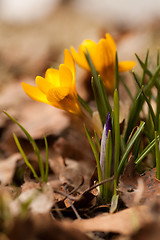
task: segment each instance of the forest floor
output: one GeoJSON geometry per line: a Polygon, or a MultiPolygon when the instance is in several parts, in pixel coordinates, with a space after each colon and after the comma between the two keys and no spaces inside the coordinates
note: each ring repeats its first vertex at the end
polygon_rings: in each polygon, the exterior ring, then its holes
{"type": "MultiPolygon", "coordinates": [[[[21,81],[33,84],[36,75],[43,76],[47,68],[51,66],[55,68],[63,61],[63,50],[72,46],[76,48],[86,38],[96,40],[104,36],[106,32],[110,33],[117,43],[120,59],[127,60],[135,60],[134,53],[136,52],[143,58],[149,46],[151,55],[155,55],[155,50],[158,46],[159,38],[158,33],[159,27],[155,21],[142,29],[123,29],[116,25],[108,24],[104,27],[85,16],[78,15],[65,6],[59,6],[58,11],[43,21],[31,25],[11,25],[0,22],[0,104],[0,239],[5,240],[31,240],[42,239],[69,240],[73,239],[78,240],[92,239],[141,240],[160,239],[160,189],[159,182],[156,178],[155,169],[140,176],[136,173],[133,162],[129,163],[120,179],[119,188],[120,197],[116,213],[109,213],[110,205],[102,205],[97,203],[98,188],[89,189],[94,183],[93,179],[96,163],[84,131],[83,124],[80,119],[65,112],[42,103],[36,102],[28,98],[21,87],[21,81]],[[12,116],[28,131],[39,147],[43,161],[45,161],[45,155],[44,134],[47,138],[49,149],[49,174],[47,183],[38,183],[28,169],[14,141],[13,132],[16,134],[28,158],[39,174],[37,159],[30,144],[22,132],[15,123],[5,116],[3,109],[12,116]]],[[[76,74],[77,88],[80,95],[94,106],[91,90],[86,72],[78,69],[76,74]]],[[[122,86],[120,88],[120,117],[121,121],[127,114],[130,102],[122,86]]],[[[134,90],[134,84],[128,72],[128,85],[134,90]]],[[[110,101],[114,99],[111,94],[110,101]]],[[[137,66],[135,71],[140,71],[137,66]]]]}

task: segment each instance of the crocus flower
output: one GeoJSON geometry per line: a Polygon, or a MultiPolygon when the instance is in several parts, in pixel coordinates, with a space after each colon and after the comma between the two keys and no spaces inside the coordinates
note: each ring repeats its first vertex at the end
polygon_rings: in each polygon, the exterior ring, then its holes
{"type": "MultiPolygon", "coordinates": [[[[105,86],[107,90],[112,92],[114,89],[114,76],[115,62],[116,46],[114,41],[110,34],[106,34],[106,37],[100,40],[97,45],[94,41],[88,40],[84,40],[80,46],[79,47],[79,52],[77,53],[73,47],[71,47],[71,51],[74,59],[77,63],[79,65],[83,68],[89,71],[90,71],[90,69],[87,61],[85,57],[86,49],[87,49],[91,58],[93,63],[96,70],[100,75],[105,86]]],[[[124,61],[118,63],[119,71],[120,72],[124,72],[130,70],[134,67],[135,63],[134,61],[124,61]]]]}
{"type": "Polygon", "coordinates": [[[65,48],[64,55],[64,64],[60,64],[59,69],[59,70],[51,68],[48,69],[45,74],[45,78],[41,77],[42,76],[37,76],[35,81],[37,86],[32,86],[28,84],[23,82],[22,86],[27,95],[33,99],[37,101],[49,104],[57,108],[62,109],[74,114],[81,115],[81,110],[78,101],[75,82],[75,64],[72,56],[70,52],[66,49],[65,48]]]}
{"type": "Polygon", "coordinates": [[[108,113],[106,123],[105,123],[102,135],[101,144],[100,162],[101,169],[102,175],[102,179],[105,179],[105,158],[106,144],[109,130],[112,130],[111,118],[110,113],[108,113]]]}

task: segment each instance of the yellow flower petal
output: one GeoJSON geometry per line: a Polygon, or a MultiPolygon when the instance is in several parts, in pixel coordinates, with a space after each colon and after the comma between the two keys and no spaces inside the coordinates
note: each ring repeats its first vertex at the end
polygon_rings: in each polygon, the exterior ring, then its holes
{"type": "Polygon", "coordinates": [[[59,65],[59,70],[54,69],[50,68],[46,71],[45,78],[38,76],[36,77],[36,81],[37,87],[31,86],[29,84],[23,83],[22,85],[25,92],[33,99],[37,101],[44,102],[58,108],[63,109],[75,114],[81,115],[83,113],[82,112],[79,105],[78,100],[75,83],[75,64],[72,56],[70,52],[66,49],[64,53],[64,64],[59,65]]]}
{"type": "Polygon", "coordinates": [[[119,62],[118,64],[119,72],[124,72],[130,70],[135,66],[135,62],[133,61],[122,61],[124,62],[119,62]]]}
{"type": "Polygon", "coordinates": [[[100,39],[99,45],[101,45],[101,51],[105,52],[104,53],[104,60],[103,58],[104,63],[103,61],[104,66],[108,67],[109,66],[113,64],[114,66],[115,62],[115,59],[116,49],[111,47],[110,45],[110,41],[109,43],[106,39],[102,39],[101,41],[100,39]]]}
{"type": "Polygon", "coordinates": [[[63,87],[59,88],[56,88],[52,89],[51,88],[47,95],[48,102],[49,100],[51,104],[52,105],[61,109],[65,110],[69,112],[77,115],[81,115],[82,113],[80,107],[78,103],[77,97],[73,94],[72,89],[63,87]]]}
{"type": "Polygon", "coordinates": [[[106,40],[105,38],[107,46],[108,47],[112,49],[112,52],[116,53],[116,45],[114,40],[111,36],[111,35],[107,33],[105,36],[106,36],[106,40]]]}
{"type": "MultiPolygon", "coordinates": [[[[79,52],[82,57],[83,54],[84,58],[85,56],[84,53],[86,53],[86,48],[88,51],[90,56],[95,67],[96,69],[96,66],[97,60],[96,60],[98,52],[97,44],[94,42],[90,40],[85,40],[85,42],[84,40],[80,46],[79,51],[79,52]]],[[[85,58],[85,62],[87,62],[86,59],[87,58],[85,58]]],[[[88,66],[88,63],[87,64],[88,66]]]]}
{"type": "Polygon", "coordinates": [[[71,52],[74,59],[77,63],[78,65],[85,69],[89,71],[90,69],[88,65],[87,61],[83,52],[79,47],[79,53],[77,53],[73,47],[69,48],[71,49],[71,52]]]}
{"type": "Polygon", "coordinates": [[[114,67],[113,65],[109,66],[111,67],[105,68],[100,72],[100,75],[103,81],[103,83],[107,90],[111,92],[114,90],[114,67]]]}
{"type": "Polygon", "coordinates": [[[54,87],[51,83],[42,77],[41,76],[37,76],[35,82],[36,80],[36,84],[37,86],[41,91],[42,92],[45,94],[47,94],[49,90],[50,89],[54,87]]]}
{"type": "MultiPolygon", "coordinates": [[[[86,52],[86,48],[87,49],[97,72],[101,75],[102,80],[106,88],[110,91],[114,90],[114,75],[115,63],[116,45],[114,40],[111,36],[111,35],[107,33],[104,38],[99,41],[98,44],[90,40],[86,40],[82,42],[82,43],[79,47],[79,49],[78,54],[73,47],[71,47],[71,51],[74,59],[81,67],[89,71],[91,71],[91,70],[88,65],[84,52],[86,52]]],[[[133,68],[135,64],[134,62],[120,62],[119,65],[119,71],[122,72],[127,71],[133,68]]]]}
{"type": "Polygon", "coordinates": [[[45,74],[45,79],[56,87],[59,87],[60,86],[59,75],[59,71],[56,69],[51,68],[47,69],[47,70],[45,74]]]}
{"type": "Polygon", "coordinates": [[[42,93],[37,87],[29,85],[29,84],[22,82],[22,85],[23,89],[28,96],[34,100],[45,103],[50,104],[47,99],[45,94],[42,93]]]}
{"type": "Polygon", "coordinates": [[[64,52],[64,64],[69,68],[73,75],[73,79],[75,76],[75,72],[76,72],[74,60],[71,54],[68,49],[65,49],[64,52]]]}
{"type": "Polygon", "coordinates": [[[69,68],[65,65],[63,64],[61,64],[59,68],[60,84],[61,87],[67,87],[72,88],[73,80],[73,75],[69,68]]]}
{"type": "Polygon", "coordinates": [[[63,100],[66,96],[70,94],[71,90],[69,88],[63,87],[57,87],[59,88],[54,88],[50,89],[47,95],[48,102],[49,101],[52,103],[57,103],[63,100]]]}

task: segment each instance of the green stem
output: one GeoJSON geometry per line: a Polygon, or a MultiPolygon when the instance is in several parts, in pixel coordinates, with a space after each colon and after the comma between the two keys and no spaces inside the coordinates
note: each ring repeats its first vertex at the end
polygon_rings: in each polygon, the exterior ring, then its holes
{"type": "Polygon", "coordinates": [[[34,176],[37,180],[39,182],[40,181],[39,178],[31,164],[29,162],[26,155],[25,154],[17,137],[15,133],[13,133],[13,136],[16,144],[24,160],[26,164],[30,169],[34,176]]]}
{"type": "Polygon", "coordinates": [[[48,179],[49,162],[49,158],[48,149],[48,145],[46,136],[44,136],[45,145],[46,153],[46,166],[44,180],[46,183],[48,179]]]}
{"type": "Polygon", "coordinates": [[[133,145],[138,137],[142,131],[144,127],[145,123],[146,122],[141,121],[140,125],[138,129],[134,134],[130,140],[122,157],[120,161],[120,163],[118,167],[118,174],[117,172],[118,178],[120,174],[125,162],[128,155],[133,145]]]}
{"type": "Polygon", "coordinates": [[[115,164],[114,171],[115,181],[114,179],[115,183],[115,187],[117,184],[118,176],[117,174],[119,162],[119,158],[120,142],[120,134],[119,117],[119,100],[118,91],[119,90],[115,89],[114,94],[114,121],[115,137],[115,164]]]}
{"type": "Polygon", "coordinates": [[[155,133],[155,145],[156,159],[156,176],[159,181],[160,179],[160,155],[159,146],[159,142],[157,136],[158,138],[158,134],[156,130],[155,133]]]}

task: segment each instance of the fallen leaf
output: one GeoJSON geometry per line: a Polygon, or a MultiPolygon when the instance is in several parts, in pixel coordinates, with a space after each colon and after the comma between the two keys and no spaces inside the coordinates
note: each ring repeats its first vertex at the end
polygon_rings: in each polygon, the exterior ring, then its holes
{"type": "Polygon", "coordinates": [[[19,216],[17,215],[21,214],[23,206],[25,203],[28,207],[26,208],[28,209],[32,212],[37,213],[45,213],[50,211],[52,206],[53,206],[54,201],[53,192],[51,186],[46,184],[41,188],[41,192],[39,189],[35,188],[29,189],[21,193],[10,205],[10,209],[12,213],[15,216],[19,216]]]}
{"type": "Polygon", "coordinates": [[[22,157],[20,153],[16,153],[12,155],[9,158],[5,159],[1,159],[0,162],[0,181],[2,185],[6,185],[11,183],[15,172],[17,161],[18,161],[23,158],[22,157]]]}
{"type": "Polygon", "coordinates": [[[135,204],[134,198],[135,196],[135,190],[137,189],[137,185],[139,176],[136,171],[135,168],[134,158],[132,155],[131,157],[125,168],[123,173],[120,178],[119,182],[119,186],[118,190],[121,198],[125,203],[127,207],[134,206],[135,204]]]}
{"type": "Polygon", "coordinates": [[[134,234],[130,237],[130,240],[159,240],[160,234],[160,222],[152,222],[147,224],[141,228],[134,234]]]}
{"type": "Polygon", "coordinates": [[[156,170],[155,168],[149,171],[145,171],[142,175],[138,175],[138,174],[135,169],[134,159],[132,156],[131,159],[126,166],[126,167],[123,174],[120,178],[119,183],[119,189],[118,189],[121,198],[127,207],[136,206],[134,205],[141,204],[148,204],[155,201],[156,199],[160,199],[160,182],[156,177],[156,170]]]}
{"type": "Polygon", "coordinates": [[[58,221],[52,220],[48,214],[37,214],[39,215],[34,215],[27,218],[16,218],[13,223],[12,228],[8,235],[10,239],[14,240],[18,240],[22,239],[25,240],[32,239],[53,240],[91,240],[91,238],[89,237],[84,233],[79,230],[72,227],[72,223],[67,226],[62,224],[62,222],[58,221]]]}
{"type": "Polygon", "coordinates": [[[77,228],[84,232],[98,231],[105,232],[110,232],[119,233],[125,235],[129,235],[134,232],[142,226],[149,223],[153,220],[153,217],[150,211],[148,206],[144,206],[143,205],[135,207],[134,207],[127,209],[121,211],[114,214],[105,213],[90,219],[84,219],[80,220],[78,219],[73,222],[72,226],[77,228]]]}

